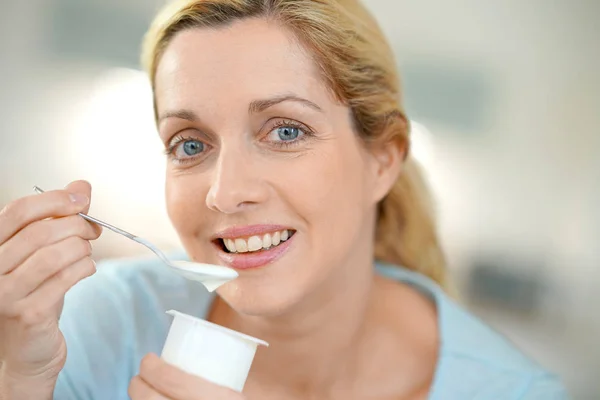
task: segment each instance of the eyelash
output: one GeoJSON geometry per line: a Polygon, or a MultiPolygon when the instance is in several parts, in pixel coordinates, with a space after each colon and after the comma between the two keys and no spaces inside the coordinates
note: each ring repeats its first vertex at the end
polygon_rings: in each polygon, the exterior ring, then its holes
{"type": "MultiPolygon", "coordinates": [[[[297,121],[281,119],[274,124],[268,132],[269,134],[275,130],[284,127],[292,127],[300,130],[304,133],[300,138],[292,141],[286,141],[272,142],[273,145],[283,149],[289,149],[298,145],[310,137],[314,136],[313,131],[305,125],[297,121]]],[[[179,145],[188,141],[199,141],[199,139],[191,136],[176,135],[171,141],[169,145],[164,151],[165,155],[171,158],[178,163],[183,164],[195,161],[199,156],[180,159],[174,158],[174,153],[179,145]]],[[[204,142],[202,142],[205,147],[210,147],[204,142]]]]}

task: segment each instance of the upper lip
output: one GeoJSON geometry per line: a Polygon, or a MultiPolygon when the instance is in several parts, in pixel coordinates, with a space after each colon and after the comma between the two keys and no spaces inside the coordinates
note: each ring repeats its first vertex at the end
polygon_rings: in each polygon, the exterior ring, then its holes
{"type": "Polygon", "coordinates": [[[269,233],[273,233],[278,231],[287,230],[294,230],[288,226],[269,224],[260,224],[258,225],[234,226],[225,229],[217,233],[212,237],[215,239],[231,239],[255,236],[260,236],[269,233]]]}

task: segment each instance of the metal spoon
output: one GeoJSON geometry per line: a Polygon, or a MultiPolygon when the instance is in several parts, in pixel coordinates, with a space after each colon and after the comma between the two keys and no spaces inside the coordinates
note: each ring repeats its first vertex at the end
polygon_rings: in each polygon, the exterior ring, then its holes
{"type": "MultiPolygon", "coordinates": [[[[208,290],[212,292],[225,283],[238,277],[238,273],[233,269],[217,265],[197,263],[185,261],[170,261],[165,254],[149,241],[133,234],[83,213],[78,213],[79,216],[91,222],[102,226],[112,231],[128,238],[148,248],[168,266],[172,268],[178,273],[188,279],[195,280],[201,282],[208,290]]],[[[45,192],[40,187],[34,186],[34,191],[41,194],[45,192]]]]}

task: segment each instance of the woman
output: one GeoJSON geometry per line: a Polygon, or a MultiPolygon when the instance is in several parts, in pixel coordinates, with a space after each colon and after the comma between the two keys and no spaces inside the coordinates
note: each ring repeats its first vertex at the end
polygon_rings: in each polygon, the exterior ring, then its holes
{"type": "Polygon", "coordinates": [[[561,399],[567,397],[558,381],[513,348],[510,344],[446,297],[446,272],[423,182],[409,154],[408,123],[400,103],[400,93],[393,56],[375,21],[356,0],[188,0],[171,3],[157,16],[146,38],[143,59],[153,85],[157,126],[168,157],[166,188],[168,213],[190,259],[237,268],[239,278],[221,287],[213,297],[198,285],[174,275],[156,261],[122,262],[104,266],[92,277],[76,285],[62,301],[70,287],[95,272],[88,243],[101,232],[75,214],[89,208],[90,185],[75,181],[68,188],[14,201],[0,216],[1,387],[6,397],[16,399],[92,399],[264,399],[561,399]],[[170,322],[163,312],[172,308],[269,341],[270,347],[258,352],[242,395],[181,372],[151,353],[160,353],[170,322]]]}

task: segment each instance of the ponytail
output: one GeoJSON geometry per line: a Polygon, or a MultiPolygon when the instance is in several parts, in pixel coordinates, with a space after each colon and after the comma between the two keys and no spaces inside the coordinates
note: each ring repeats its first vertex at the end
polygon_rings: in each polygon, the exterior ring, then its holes
{"type": "Polygon", "coordinates": [[[409,156],[405,162],[404,170],[386,197],[380,202],[378,219],[376,227],[375,254],[376,259],[390,264],[399,265],[427,276],[444,288],[448,289],[447,274],[444,256],[437,236],[432,201],[419,166],[413,158],[409,156]]]}

